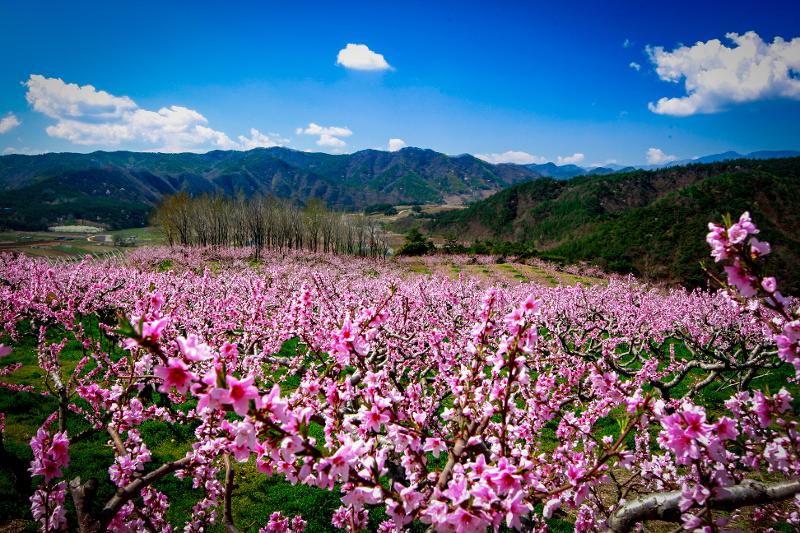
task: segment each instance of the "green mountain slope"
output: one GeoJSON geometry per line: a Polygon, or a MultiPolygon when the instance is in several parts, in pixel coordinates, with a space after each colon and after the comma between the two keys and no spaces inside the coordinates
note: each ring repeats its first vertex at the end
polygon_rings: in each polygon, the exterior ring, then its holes
{"type": "Polygon", "coordinates": [[[0,157],[0,226],[24,229],[39,229],[51,223],[72,219],[95,220],[116,227],[142,224],[146,214],[163,195],[185,190],[192,194],[215,192],[231,195],[273,195],[302,202],[315,197],[323,199],[331,208],[354,210],[380,203],[416,203],[472,200],[485,197],[510,185],[537,178],[539,173],[518,165],[493,165],[468,155],[453,157],[430,150],[408,148],[395,152],[369,150],[343,155],[301,152],[284,148],[269,148],[246,151],[215,151],[203,154],[170,154],[127,152],[95,152],[90,154],[54,153],[32,156],[12,155],[0,157]]]}
{"type": "Polygon", "coordinates": [[[629,272],[693,286],[701,285],[706,280],[698,262],[710,263],[704,238],[709,220],[719,220],[723,213],[738,214],[748,209],[762,230],[764,238],[774,243],[771,267],[794,292],[800,288],[800,181],[800,158],[755,161],[745,160],[600,176],[579,177],[569,181],[542,179],[511,187],[463,210],[443,213],[431,222],[431,231],[475,237],[531,242],[536,248],[572,261],[587,260],[617,272],[629,272]]]}

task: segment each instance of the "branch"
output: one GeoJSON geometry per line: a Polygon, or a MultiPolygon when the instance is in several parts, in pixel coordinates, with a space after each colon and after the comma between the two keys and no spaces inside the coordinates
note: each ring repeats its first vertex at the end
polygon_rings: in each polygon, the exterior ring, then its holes
{"type": "MultiPolygon", "coordinates": [[[[610,517],[608,522],[609,532],[620,533],[631,531],[636,523],[643,522],[647,520],[658,520],[672,522],[679,522],[682,514],[679,508],[681,494],[680,490],[668,492],[651,494],[624,504],[610,517]]],[[[752,480],[747,480],[738,485],[725,488],[724,493],[707,499],[706,505],[711,509],[731,511],[746,506],[777,502],[790,498],[800,492],[800,481],[785,481],[768,485],[752,480]]]]}
{"type": "Polygon", "coordinates": [[[226,470],[225,477],[224,513],[223,525],[228,533],[239,533],[239,531],[236,527],[233,519],[232,506],[232,495],[234,487],[234,482],[235,470],[229,454],[225,454],[224,458],[226,470]]]}
{"type": "Polygon", "coordinates": [[[99,524],[92,514],[89,505],[95,497],[98,486],[97,480],[93,478],[88,480],[86,483],[81,483],[81,478],[77,477],[68,483],[70,491],[75,507],[78,524],[78,530],[82,532],[88,532],[99,531],[99,524]]]}
{"type": "Polygon", "coordinates": [[[79,530],[83,533],[97,533],[105,531],[113,518],[127,502],[139,496],[143,489],[168,474],[184,468],[190,463],[192,458],[188,456],[175,461],[163,464],[158,468],[141,477],[136,479],[124,487],[119,489],[115,495],[107,502],[102,510],[95,517],[90,513],[89,504],[94,498],[97,484],[96,480],[90,480],[82,485],[79,477],[71,481],[69,485],[79,520],[79,530]]]}

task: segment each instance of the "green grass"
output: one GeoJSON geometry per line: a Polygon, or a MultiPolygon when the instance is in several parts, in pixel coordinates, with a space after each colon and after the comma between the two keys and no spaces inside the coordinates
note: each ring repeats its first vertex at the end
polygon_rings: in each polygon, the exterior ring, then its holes
{"type": "Polygon", "coordinates": [[[421,274],[428,275],[432,274],[430,270],[424,263],[420,262],[413,262],[409,264],[409,268],[411,272],[421,274]]]}
{"type": "MultiPolygon", "coordinates": [[[[335,531],[330,521],[334,510],[340,506],[338,487],[332,491],[301,485],[293,485],[278,475],[269,478],[258,472],[253,459],[236,465],[233,511],[236,522],[243,531],[253,530],[267,522],[270,514],[279,511],[290,517],[300,513],[308,523],[308,531],[335,531]]],[[[23,519],[34,530],[29,509],[30,478],[26,471],[32,456],[28,443],[40,425],[58,407],[52,397],[26,392],[15,392],[0,387],[0,411],[6,414],[4,449],[0,451],[0,518],[0,530],[5,519],[23,519]]],[[[115,457],[104,432],[100,431],[70,446],[71,464],[65,472],[65,479],[70,480],[78,476],[84,480],[94,477],[100,481],[97,501],[105,501],[115,492],[106,472],[115,457]]],[[[191,447],[195,425],[170,425],[149,420],[140,426],[140,431],[154,458],[150,467],[182,457],[191,447]]],[[[37,366],[37,341],[29,325],[23,322],[19,327],[21,338],[16,342],[13,356],[0,361],[0,367],[16,362],[22,362],[24,367],[1,380],[9,383],[30,385],[44,391],[44,374],[37,366]]],[[[155,486],[169,495],[171,505],[168,517],[173,524],[183,523],[191,517],[192,507],[202,495],[200,491],[191,487],[191,481],[170,476],[159,481],[155,486]]],[[[800,386],[786,384],[793,371],[788,364],[754,380],[751,387],[774,392],[785,385],[796,399],[800,399],[800,386]]],[[[722,415],[722,402],[732,394],[731,390],[715,385],[702,390],[694,400],[707,407],[712,418],[722,415]]],[[[598,421],[595,427],[598,438],[607,435],[617,438],[622,431],[620,420],[626,416],[619,408],[598,421]]],[[[64,373],[70,372],[84,355],[82,347],[74,341],[66,344],[61,356],[64,373]]],[[[550,452],[559,444],[555,433],[559,420],[553,420],[540,431],[541,451],[550,452]]],[[[285,357],[303,354],[306,348],[295,338],[285,341],[278,354],[285,357]]],[[[276,380],[285,394],[299,387],[299,376],[278,374],[276,380]]],[[[68,432],[73,436],[88,428],[80,415],[70,412],[68,416],[68,432]]],[[[368,530],[373,531],[386,517],[384,509],[378,506],[371,509],[368,530]]],[[[548,521],[551,531],[570,531],[572,527],[568,519],[554,518],[548,521]]],[[[691,383],[703,377],[699,372],[690,376],[674,393],[687,394],[691,383]]],[[[308,433],[322,442],[324,428],[313,423],[308,433]]],[[[90,331],[97,331],[97,318],[84,317],[83,324],[90,331]]],[[[686,358],[690,353],[681,345],[673,341],[678,358],[686,358]]],[[[68,517],[74,529],[75,519],[72,503],[68,498],[68,517]]],[[[497,267],[509,273],[517,271],[515,267],[505,264],[497,267]]],[[[428,455],[432,466],[443,463],[444,456],[436,459],[428,455]]],[[[52,330],[49,341],[60,337],[64,332],[52,330]]],[[[424,524],[414,524],[411,530],[424,531],[424,524]]],[[[633,434],[625,442],[629,450],[633,447],[633,434]]],[[[442,407],[452,405],[452,397],[442,407]]],[[[195,404],[187,401],[187,407],[195,404]]]]}
{"type": "Polygon", "coordinates": [[[133,228],[123,229],[109,232],[107,233],[116,238],[124,239],[130,237],[136,237],[136,245],[154,245],[165,244],[166,242],[162,233],[157,227],[143,227],[141,228],[133,228]]]}

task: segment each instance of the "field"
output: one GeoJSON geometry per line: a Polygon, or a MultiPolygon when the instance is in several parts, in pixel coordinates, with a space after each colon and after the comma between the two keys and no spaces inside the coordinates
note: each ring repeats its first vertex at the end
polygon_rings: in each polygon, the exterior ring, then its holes
{"type": "Polygon", "coordinates": [[[647,522],[650,531],[674,530],[673,519],[727,521],[746,529],[770,526],[789,532],[796,522],[791,500],[800,468],[796,438],[798,389],[791,357],[775,350],[775,305],[741,306],[725,294],[650,287],[635,280],[541,262],[513,263],[463,256],[379,260],[293,252],[268,254],[255,262],[249,249],[139,247],[109,256],[57,261],[23,255],[0,254],[0,309],[5,329],[0,341],[0,411],[5,417],[0,475],[0,530],[44,530],[150,529],[299,531],[303,520],[307,531],[483,530],[627,530],[636,522],[647,522]],[[637,514],[618,495],[634,500],[653,494],[674,494],[674,514],[637,514]],[[787,495],[767,501],[749,497],[755,480],[787,495]],[[724,505],[725,489],[742,497],[739,511],[724,505]],[[79,478],[77,500],[61,482],[79,478]],[[38,494],[32,517],[28,498],[38,494]]]}
{"type": "Polygon", "coordinates": [[[57,258],[66,258],[86,255],[101,256],[114,253],[120,249],[114,246],[116,240],[127,246],[144,246],[161,244],[163,240],[158,229],[153,227],[127,229],[112,231],[73,231],[74,228],[82,228],[79,226],[59,228],[54,226],[54,231],[0,231],[0,251],[7,252],[18,252],[34,256],[57,258]]]}

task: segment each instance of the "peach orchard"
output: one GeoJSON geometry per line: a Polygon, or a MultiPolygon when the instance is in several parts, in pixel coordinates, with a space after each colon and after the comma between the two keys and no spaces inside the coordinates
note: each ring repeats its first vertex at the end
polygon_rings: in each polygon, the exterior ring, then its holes
{"type": "MultiPolygon", "coordinates": [[[[13,362],[23,323],[38,336],[38,364],[58,405],[33,438],[31,513],[41,531],[207,530],[214,525],[238,531],[232,507],[239,464],[253,462],[260,474],[341,494],[341,505],[330,518],[332,526],[353,532],[365,529],[370,508],[386,509],[380,532],[420,528],[449,532],[514,530],[545,531],[551,517],[564,517],[579,531],[629,531],[662,520],[689,531],[727,531],[783,521],[800,528],[800,445],[794,389],[800,370],[798,307],[763,270],[770,248],[746,213],[739,220],[711,226],[708,237],[721,289],[715,292],[651,288],[632,279],[610,278],[606,285],[548,287],[526,283],[492,287],[476,278],[410,275],[391,262],[298,253],[268,256],[256,265],[248,264],[246,249],[145,248],[120,258],[57,263],[20,256],[0,255],[0,311],[4,332],[2,375],[12,375],[21,365],[13,362]],[[106,472],[117,490],[107,501],[96,501],[97,482],[70,475],[70,442],[88,432],[102,432],[115,455],[106,472]],[[182,458],[157,464],[139,428],[146,420],[191,427],[194,438],[182,458]],[[168,523],[169,494],[155,488],[168,475],[190,480],[197,498],[187,523],[168,523]],[[65,369],[59,356],[67,342],[80,342],[84,357],[75,368],[65,369]],[[759,380],[775,373],[785,376],[781,386],[769,391],[759,380]],[[76,414],[86,421],[88,430],[69,427],[76,414]],[[703,399],[710,390],[725,397],[713,405],[703,399]],[[173,266],[164,272],[155,267],[168,258],[173,266]]],[[[304,518],[274,513],[261,531],[302,531],[304,518]]],[[[23,395],[30,385],[4,385],[23,395]]]]}

